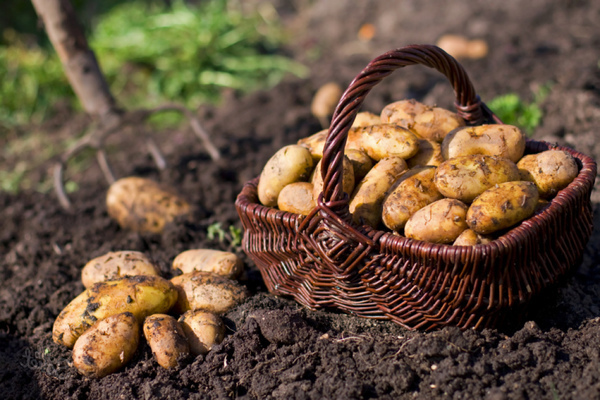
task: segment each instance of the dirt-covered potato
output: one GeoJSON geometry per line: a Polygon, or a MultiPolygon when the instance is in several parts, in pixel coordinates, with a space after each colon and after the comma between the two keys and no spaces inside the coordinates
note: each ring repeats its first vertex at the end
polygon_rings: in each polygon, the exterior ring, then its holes
{"type": "Polygon", "coordinates": [[[82,269],[82,282],[87,289],[97,282],[102,282],[117,279],[124,276],[145,275],[150,275],[159,276],[159,269],[144,253],[136,251],[118,251],[114,252],[110,252],[89,261],[82,269]]]}
{"type": "Polygon", "coordinates": [[[467,213],[467,223],[472,230],[480,234],[489,234],[512,226],[524,220],[533,214],[538,203],[539,195],[536,187],[533,182],[521,181],[513,181],[499,184],[487,190],[474,200],[467,213]]]}
{"type": "Polygon", "coordinates": [[[180,361],[186,357],[189,353],[189,345],[185,334],[183,328],[175,318],[166,314],[155,314],[146,318],[143,327],[143,333],[159,365],[167,369],[177,368],[180,364],[180,361]]]}
{"type": "Polygon", "coordinates": [[[304,147],[308,149],[315,163],[319,161],[323,156],[323,151],[328,132],[328,130],[326,129],[318,132],[308,137],[300,139],[296,144],[304,147]]]}
{"type": "Polygon", "coordinates": [[[446,197],[453,198],[469,203],[486,190],[495,185],[501,183],[520,180],[518,168],[515,163],[505,158],[489,156],[477,154],[457,157],[444,161],[437,169],[435,176],[435,184],[440,193],[446,197]]]}
{"type": "Polygon", "coordinates": [[[466,230],[462,232],[454,242],[453,245],[456,246],[473,246],[481,244],[485,244],[490,243],[492,239],[488,237],[479,234],[470,229],[466,229],[466,230]]]}
{"type": "Polygon", "coordinates": [[[128,311],[110,316],[103,320],[96,323],[78,338],[73,348],[73,363],[77,370],[82,374],[89,377],[100,378],[118,370],[126,364],[133,356],[138,346],[140,334],[138,322],[133,314],[128,311]]]}
{"type": "Polygon", "coordinates": [[[379,124],[358,128],[358,133],[360,131],[362,148],[367,154],[371,158],[376,161],[389,157],[399,157],[405,159],[410,158],[416,154],[419,148],[417,136],[409,130],[395,124],[379,124]]]}
{"type": "Polygon", "coordinates": [[[213,346],[220,344],[223,340],[225,335],[225,327],[220,317],[213,313],[202,310],[191,310],[183,314],[179,321],[187,338],[191,353],[195,355],[205,354],[209,352],[213,346]]]}
{"type": "Polygon", "coordinates": [[[404,231],[406,237],[418,240],[441,244],[454,242],[459,235],[468,227],[465,221],[468,207],[460,201],[455,199],[441,199],[424,207],[415,213],[408,221],[405,226],[404,231]]]}
{"type": "MultiPolygon", "coordinates": [[[[354,190],[355,184],[355,176],[352,162],[350,161],[348,157],[344,156],[342,164],[343,170],[343,179],[342,177],[343,185],[343,190],[350,196],[354,190]]],[[[319,195],[323,192],[323,180],[321,172],[321,160],[315,168],[311,177],[311,182],[313,186],[313,199],[316,203],[319,195]]]]}
{"type": "Polygon", "coordinates": [[[548,150],[543,152],[524,156],[517,164],[520,174],[522,180],[534,182],[537,186],[540,197],[547,199],[554,197],[558,192],[570,184],[576,177],[578,173],[577,161],[567,152],[559,150],[548,150]]]}
{"type": "Polygon", "coordinates": [[[200,271],[211,272],[229,278],[234,278],[242,272],[243,268],[243,262],[236,254],[224,251],[209,249],[191,249],[178,254],[173,261],[172,268],[181,270],[182,273],[189,273],[195,271],[200,271]]]}
{"type": "Polygon", "coordinates": [[[444,139],[442,143],[442,154],[445,160],[461,156],[477,154],[507,158],[516,164],[523,157],[526,141],[525,137],[518,127],[510,125],[479,125],[481,126],[465,127],[459,128],[449,133],[444,139]]]}
{"type": "Polygon", "coordinates": [[[280,193],[278,200],[278,208],[282,211],[303,215],[307,215],[314,209],[316,205],[313,192],[313,184],[308,182],[295,182],[284,187],[280,193]]]}
{"type": "Polygon", "coordinates": [[[355,179],[353,180],[356,182],[360,182],[372,168],[374,164],[372,159],[363,151],[354,149],[345,150],[345,156],[349,159],[352,164],[355,179]]]}
{"type": "Polygon", "coordinates": [[[248,297],[248,292],[245,287],[230,279],[214,274],[206,272],[197,271],[180,275],[171,279],[172,284],[174,285],[179,294],[174,310],[180,313],[190,310],[202,309],[208,311],[218,313],[226,312],[240,303],[248,297]]]}
{"type": "Polygon", "coordinates": [[[139,177],[126,177],[114,182],[107,191],[106,202],[108,214],[123,228],[138,232],[160,233],[168,223],[172,222],[176,217],[190,213],[190,205],[176,194],[173,189],[165,187],[151,180],[139,177]]]}
{"type": "Polygon", "coordinates": [[[429,106],[412,99],[398,101],[387,105],[382,111],[380,116],[382,123],[393,123],[413,131],[421,137],[425,139],[441,142],[448,133],[458,127],[466,125],[464,120],[455,113],[442,108],[429,106]]]}
{"type": "Polygon", "coordinates": [[[353,122],[351,127],[354,128],[363,127],[373,125],[381,124],[380,116],[370,112],[358,112],[353,122]]]}
{"type": "Polygon", "coordinates": [[[407,160],[407,163],[410,169],[417,166],[439,166],[444,160],[441,151],[441,145],[437,142],[431,140],[425,139],[418,139],[418,145],[419,149],[415,155],[407,160]]]}
{"type": "Polygon", "coordinates": [[[77,339],[91,326],[96,322],[113,315],[125,312],[131,312],[139,321],[143,321],[146,316],[157,313],[163,313],[170,309],[177,300],[177,291],[170,281],[157,276],[138,275],[140,276],[128,276],[113,281],[96,283],[78,296],[67,305],[58,316],[53,327],[53,341],[71,348],[77,339]]]}
{"type": "Polygon", "coordinates": [[[406,162],[401,157],[390,157],[383,159],[376,163],[371,170],[356,187],[349,203],[349,209],[355,223],[361,223],[376,227],[381,222],[382,204],[385,196],[393,184],[403,172],[407,170],[406,162]]]}
{"type": "Polygon", "coordinates": [[[335,82],[328,82],[318,89],[313,98],[311,105],[311,112],[320,122],[323,126],[327,126],[327,119],[332,115],[339,100],[343,92],[342,88],[335,82]]]}
{"type": "Polygon", "coordinates": [[[401,231],[410,217],[416,212],[427,205],[443,198],[435,186],[433,179],[435,175],[436,167],[417,167],[406,172],[396,181],[383,202],[382,215],[382,220],[386,227],[394,231],[401,231]]]}
{"type": "Polygon", "coordinates": [[[273,207],[277,205],[277,199],[281,190],[287,185],[294,182],[305,181],[309,178],[314,166],[312,157],[310,152],[307,148],[300,145],[288,145],[276,152],[266,164],[260,176],[258,187],[258,194],[260,202],[266,206],[273,207]]]}

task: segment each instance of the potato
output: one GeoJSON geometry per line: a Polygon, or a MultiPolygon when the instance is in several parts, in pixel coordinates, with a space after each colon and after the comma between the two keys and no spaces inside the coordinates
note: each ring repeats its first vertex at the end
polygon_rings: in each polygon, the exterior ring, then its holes
{"type": "Polygon", "coordinates": [[[139,276],[124,277],[113,281],[97,283],[82,293],[69,303],[58,316],[53,327],[53,341],[71,348],[75,344],[76,339],[96,322],[113,315],[125,312],[131,312],[140,322],[148,315],[165,312],[171,308],[177,299],[177,291],[171,282],[158,276],[139,275],[139,276]]]}
{"type": "Polygon", "coordinates": [[[108,214],[123,228],[138,232],[160,233],[168,223],[172,222],[177,217],[190,213],[190,205],[176,194],[173,190],[160,185],[150,180],[138,177],[127,177],[118,180],[111,185],[106,195],[106,203],[108,214]]]}
{"type": "Polygon", "coordinates": [[[418,139],[418,145],[419,149],[415,155],[407,160],[407,165],[411,168],[418,166],[439,166],[444,160],[444,159],[441,153],[441,145],[434,141],[426,139],[418,139]]]}
{"type": "Polygon", "coordinates": [[[480,244],[485,244],[489,243],[493,240],[488,237],[479,234],[470,229],[466,229],[466,230],[462,232],[454,242],[453,245],[456,246],[472,246],[480,244]]]}
{"type": "Polygon", "coordinates": [[[522,180],[534,182],[537,186],[540,197],[545,199],[549,199],[553,197],[572,182],[578,174],[578,168],[577,163],[573,157],[567,152],[558,150],[549,150],[537,154],[525,155],[517,164],[520,174],[522,180]]]}
{"type": "Polygon", "coordinates": [[[465,125],[465,122],[457,114],[439,107],[432,107],[419,102],[413,99],[397,101],[388,105],[381,111],[381,123],[393,123],[410,130],[414,132],[422,138],[432,140],[440,143],[448,133],[457,128],[465,125]]]}
{"type": "MultiPolygon", "coordinates": [[[[342,175],[343,191],[350,196],[354,190],[355,182],[355,178],[354,171],[352,163],[348,158],[349,157],[344,156],[342,164],[343,168],[342,175]]],[[[311,177],[311,181],[313,186],[313,199],[316,203],[318,196],[322,193],[323,189],[323,180],[321,172],[321,162],[319,162],[315,168],[311,177]]]]}
{"type": "Polygon", "coordinates": [[[354,128],[365,127],[367,126],[381,124],[380,116],[370,112],[358,112],[353,122],[351,127],[354,128]]]}
{"type": "Polygon", "coordinates": [[[418,150],[418,139],[416,135],[407,129],[394,124],[380,124],[359,128],[362,136],[361,142],[362,148],[367,154],[371,158],[376,161],[389,157],[399,157],[405,159],[410,158],[416,154],[418,150]]]}
{"type": "Polygon", "coordinates": [[[376,227],[381,222],[382,204],[385,196],[392,185],[407,168],[406,162],[401,157],[389,157],[379,161],[356,187],[349,203],[349,209],[355,223],[361,223],[376,227]]]}
{"type": "Polygon", "coordinates": [[[195,271],[190,273],[180,275],[171,279],[171,281],[179,293],[177,303],[173,309],[177,312],[182,313],[189,310],[203,309],[207,311],[218,313],[226,312],[240,303],[248,297],[248,292],[246,288],[234,281],[218,275],[206,272],[195,271]]]}
{"type": "Polygon", "coordinates": [[[512,226],[531,216],[534,212],[539,200],[539,195],[536,187],[533,182],[521,181],[509,182],[499,184],[487,190],[474,200],[467,213],[467,223],[472,230],[480,234],[489,234],[512,226]]]}
{"type": "Polygon", "coordinates": [[[307,148],[310,152],[314,162],[318,162],[323,156],[323,151],[327,136],[329,130],[325,129],[318,132],[306,138],[303,138],[298,141],[297,144],[307,148]]]}
{"type": "Polygon", "coordinates": [[[448,34],[439,38],[436,45],[457,59],[479,59],[485,57],[488,53],[488,44],[483,40],[470,40],[463,36],[448,34]]]}
{"type": "Polygon", "coordinates": [[[468,227],[465,219],[468,207],[460,201],[455,199],[441,199],[422,208],[413,214],[406,224],[404,230],[406,237],[418,240],[442,244],[454,242],[459,235],[468,227]]]}
{"type": "Polygon", "coordinates": [[[155,314],[146,318],[144,322],[143,329],[144,335],[159,365],[166,369],[172,369],[178,367],[181,360],[189,354],[189,345],[182,326],[176,319],[169,315],[163,314],[155,314]]]}
{"type": "Polygon", "coordinates": [[[336,82],[329,82],[320,87],[314,95],[311,105],[311,113],[318,119],[322,126],[327,126],[327,120],[333,113],[337,104],[338,103],[343,92],[341,87],[336,82]]]}
{"type": "Polygon", "coordinates": [[[82,334],[76,342],[73,348],[73,363],[77,370],[82,374],[89,377],[100,378],[118,370],[126,364],[133,356],[138,346],[140,333],[138,322],[133,314],[128,311],[110,316],[103,320],[99,321],[82,334]]]}
{"type": "Polygon", "coordinates": [[[116,252],[109,252],[103,255],[90,260],[82,269],[82,282],[87,289],[97,282],[102,282],[117,279],[124,276],[145,275],[150,275],[159,276],[159,269],[144,253],[136,251],[118,251],[116,252]]]}
{"type": "Polygon", "coordinates": [[[209,249],[191,249],[183,252],[177,255],[173,261],[172,268],[181,270],[184,273],[189,273],[195,271],[200,271],[211,272],[229,278],[234,278],[242,272],[243,268],[243,262],[234,253],[209,249]]]}
{"type": "Polygon", "coordinates": [[[386,227],[394,231],[401,231],[410,217],[417,211],[425,206],[443,198],[437,189],[433,180],[436,171],[436,167],[417,167],[404,173],[395,183],[383,202],[382,215],[382,220],[386,227]]]}
{"type": "Polygon", "coordinates": [[[507,158],[515,163],[523,156],[525,149],[525,144],[526,140],[519,128],[511,125],[482,125],[478,126],[459,128],[449,133],[444,139],[442,143],[442,155],[446,160],[460,156],[479,154],[507,158]]]}
{"type": "Polygon", "coordinates": [[[282,211],[303,215],[307,215],[316,207],[313,190],[313,184],[308,182],[295,182],[284,187],[280,193],[278,200],[278,208],[282,211]]]}
{"type": "Polygon", "coordinates": [[[276,152],[266,164],[260,176],[258,187],[258,194],[260,202],[264,205],[269,207],[273,207],[277,205],[277,199],[281,190],[287,185],[294,182],[305,181],[308,179],[313,168],[313,160],[310,151],[304,147],[299,145],[288,145],[276,152]]]}
{"type": "Polygon", "coordinates": [[[205,354],[209,352],[213,346],[220,344],[223,341],[225,333],[225,327],[220,317],[212,313],[201,310],[191,310],[183,314],[179,321],[187,338],[191,353],[195,355],[205,354]]]}
{"type": "Polygon", "coordinates": [[[354,178],[355,183],[360,182],[373,167],[373,161],[364,151],[360,150],[353,149],[345,150],[345,156],[349,159],[352,164],[355,180],[354,178]]]}
{"type": "Polygon", "coordinates": [[[517,166],[511,161],[504,158],[481,155],[475,155],[461,156],[444,161],[437,169],[435,176],[435,184],[440,193],[446,197],[453,198],[469,203],[486,190],[495,185],[504,182],[520,180],[517,166]]]}

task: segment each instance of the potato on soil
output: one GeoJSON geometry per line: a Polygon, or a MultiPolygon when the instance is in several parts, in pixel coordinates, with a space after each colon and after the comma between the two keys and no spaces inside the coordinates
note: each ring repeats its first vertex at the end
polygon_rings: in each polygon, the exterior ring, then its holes
{"type": "Polygon", "coordinates": [[[190,205],[176,194],[172,189],[164,187],[150,180],[138,177],[127,177],[119,180],[112,184],[107,193],[106,202],[108,214],[123,228],[138,232],[160,233],[168,223],[172,222],[177,217],[190,213],[190,205]]]}
{"type": "Polygon", "coordinates": [[[454,241],[453,246],[473,246],[481,244],[486,244],[491,243],[492,239],[488,237],[479,234],[470,229],[467,229],[461,233],[458,238],[454,241]]]}
{"type": "Polygon", "coordinates": [[[103,320],[96,323],[78,338],[73,348],[73,363],[77,370],[82,374],[89,377],[100,378],[118,370],[126,364],[133,356],[138,346],[140,334],[138,322],[133,314],[128,311],[110,316],[103,320]]]}
{"type": "Polygon", "coordinates": [[[369,112],[358,112],[352,124],[351,128],[365,127],[367,126],[381,124],[381,119],[379,115],[369,112]]]}
{"type": "Polygon", "coordinates": [[[190,310],[183,314],[179,321],[187,338],[189,344],[190,352],[195,355],[205,354],[209,352],[213,346],[220,344],[223,340],[225,335],[225,327],[220,317],[213,313],[202,310],[190,310]]]}
{"type": "Polygon", "coordinates": [[[382,204],[387,193],[393,184],[407,168],[406,162],[402,158],[396,157],[389,157],[379,161],[356,187],[349,203],[349,209],[355,223],[363,223],[375,227],[381,222],[382,204]]]}
{"type": "Polygon", "coordinates": [[[394,231],[401,231],[410,217],[420,209],[434,202],[443,198],[437,189],[433,180],[436,171],[436,167],[417,167],[406,172],[396,181],[383,202],[382,215],[382,220],[386,227],[394,231]]]}
{"type": "Polygon", "coordinates": [[[333,114],[342,94],[342,89],[336,82],[329,82],[320,87],[314,95],[311,105],[311,112],[320,122],[323,126],[327,126],[326,119],[333,114]]]}
{"type": "MultiPolygon", "coordinates": [[[[343,191],[350,196],[354,190],[355,184],[355,177],[353,165],[348,157],[344,156],[342,164],[343,169],[342,173],[343,191]]],[[[316,203],[318,196],[322,193],[323,189],[323,179],[321,171],[321,160],[315,168],[311,177],[311,182],[313,186],[313,199],[316,203]]]]}
{"type": "Polygon", "coordinates": [[[418,240],[441,244],[454,242],[459,235],[468,227],[465,221],[468,207],[460,201],[455,199],[442,199],[428,205],[416,212],[408,221],[405,226],[404,231],[406,237],[418,240]]]}
{"type": "Polygon", "coordinates": [[[457,128],[465,125],[465,121],[455,113],[442,108],[429,106],[412,99],[398,101],[388,105],[381,111],[381,119],[382,123],[393,123],[410,130],[414,132],[422,138],[432,140],[440,143],[448,133],[457,128]]]}
{"type": "Polygon", "coordinates": [[[512,226],[531,216],[534,212],[538,204],[539,196],[536,186],[533,182],[521,181],[501,183],[487,190],[474,200],[469,209],[467,215],[467,223],[472,230],[480,234],[489,234],[512,226]]]}
{"type": "Polygon", "coordinates": [[[345,150],[345,156],[349,159],[352,164],[355,180],[354,178],[355,183],[361,181],[372,168],[374,164],[372,159],[363,151],[354,149],[345,150]]]}
{"type": "Polygon", "coordinates": [[[444,160],[441,151],[441,145],[437,142],[431,140],[425,139],[418,139],[418,145],[419,149],[415,155],[407,160],[407,163],[410,169],[417,166],[439,166],[444,160]]]}
{"type": "Polygon", "coordinates": [[[189,310],[204,309],[202,310],[218,313],[222,313],[227,311],[239,304],[247,298],[249,294],[246,288],[234,281],[218,275],[206,272],[195,271],[190,273],[180,275],[171,279],[172,284],[174,285],[179,294],[177,302],[174,308],[176,312],[182,313],[189,310]]]}
{"type": "Polygon", "coordinates": [[[53,327],[53,341],[71,348],[77,339],[90,327],[95,323],[113,315],[125,312],[131,312],[139,321],[143,321],[146,316],[157,313],[164,313],[174,305],[177,299],[177,291],[171,282],[158,276],[139,275],[139,276],[124,277],[113,281],[96,283],[78,296],[67,305],[58,316],[53,327]]]}
{"type": "Polygon", "coordinates": [[[189,345],[182,326],[174,317],[166,314],[155,314],[146,318],[144,322],[143,329],[144,335],[159,365],[167,369],[177,368],[182,360],[189,354],[189,345]]]}
{"type": "Polygon", "coordinates": [[[479,154],[507,158],[516,164],[520,160],[524,153],[526,140],[519,128],[511,125],[481,125],[479,126],[467,127],[459,128],[449,133],[444,139],[442,143],[442,154],[445,160],[461,156],[479,154]]]}
{"type": "Polygon", "coordinates": [[[314,209],[316,204],[313,195],[313,184],[308,182],[295,182],[284,187],[280,193],[278,200],[278,208],[282,211],[288,212],[301,215],[307,215],[314,209]]]}
{"type": "Polygon", "coordinates": [[[102,282],[117,279],[124,276],[145,275],[150,275],[159,276],[159,269],[144,253],[136,251],[118,251],[114,252],[110,252],[89,261],[82,269],[82,282],[87,289],[97,282],[102,282]]]}
{"type": "Polygon", "coordinates": [[[410,158],[416,154],[418,150],[418,139],[416,135],[409,130],[395,124],[380,124],[360,128],[356,131],[361,135],[362,148],[367,154],[371,158],[376,161],[389,157],[399,157],[405,159],[410,158]]]}
{"type": "Polygon", "coordinates": [[[294,182],[305,181],[309,178],[313,168],[313,160],[310,151],[306,148],[300,145],[288,145],[276,152],[266,164],[260,176],[258,187],[258,194],[260,202],[264,205],[269,207],[273,207],[277,205],[277,201],[280,191],[287,185],[294,182]]]}
{"type": "Polygon", "coordinates": [[[579,171],[576,160],[567,152],[559,150],[548,150],[537,154],[532,154],[524,156],[517,164],[520,174],[522,180],[530,181],[535,183],[538,189],[541,198],[550,199],[567,186],[575,179],[579,171]]]}
{"type": "Polygon", "coordinates": [[[172,268],[181,270],[184,273],[189,273],[195,271],[201,271],[214,273],[229,278],[234,278],[242,272],[243,268],[243,262],[236,254],[224,251],[209,249],[191,249],[178,254],[173,261],[172,268]]]}
{"type": "Polygon", "coordinates": [[[445,51],[456,58],[463,59],[479,59],[485,57],[488,53],[488,46],[486,42],[480,39],[470,40],[463,36],[448,34],[439,38],[436,44],[445,51]]]}
{"type": "Polygon", "coordinates": [[[440,193],[446,197],[453,198],[469,203],[486,190],[497,184],[512,181],[520,180],[518,168],[515,163],[505,158],[488,156],[477,154],[478,155],[459,156],[443,162],[437,169],[435,176],[435,184],[440,193]]]}

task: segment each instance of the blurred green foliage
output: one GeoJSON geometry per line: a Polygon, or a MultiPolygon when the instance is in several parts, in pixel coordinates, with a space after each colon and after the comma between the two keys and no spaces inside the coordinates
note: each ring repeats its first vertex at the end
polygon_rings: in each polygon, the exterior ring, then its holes
{"type": "Polygon", "coordinates": [[[551,85],[547,84],[534,93],[534,98],[532,102],[525,102],[516,93],[510,93],[496,97],[487,103],[488,106],[504,123],[517,126],[525,130],[526,134],[531,136],[536,127],[540,124],[543,114],[540,105],[547,96],[551,89],[551,85]]]}

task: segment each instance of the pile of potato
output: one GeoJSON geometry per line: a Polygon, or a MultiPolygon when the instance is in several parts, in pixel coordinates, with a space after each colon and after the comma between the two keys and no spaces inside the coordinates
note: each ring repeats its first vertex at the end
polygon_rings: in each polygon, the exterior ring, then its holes
{"type": "MultiPolygon", "coordinates": [[[[524,156],[526,139],[517,127],[509,125],[485,125],[468,127],[458,115],[442,108],[428,106],[413,100],[404,100],[387,105],[379,115],[367,112],[358,113],[348,134],[343,163],[343,189],[350,197],[349,206],[354,222],[392,231],[396,234],[423,241],[468,246],[486,243],[530,216],[538,209],[548,204],[558,191],[566,187],[578,174],[578,165],[568,152],[553,150],[524,156]]],[[[314,207],[323,187],[320,163],[328,130],[324,130],[279,150],[266,164],[261,174],[258,186],[259,201],[264,205],[297,214],[308,215],[314,207]]]]}
{"type": "Polygon", "coordinates": [[[56,319],[53,328],[53,341],[73,349],[73,362],[78,371],[84,375],[94,377],[102,377],[117,370],[126,364],[136,352],[142,331],[159,365],[168,369],[177,367],[190,355],[204,354],[224,339],[225,329],[220,315],[243,301],[248,295],[246,289],[234,280],[242,271],[243,265],[236,255],[232,253],[207,249],[196,249],[182,252],[173,260],[173,272],[181,270],[182,274],[168,280],[160,276],[159,268],[143,253],[134,251],[109,252],[88,262],[82,270],[82,280],[86,290],[69,303],[56,319]]]}

